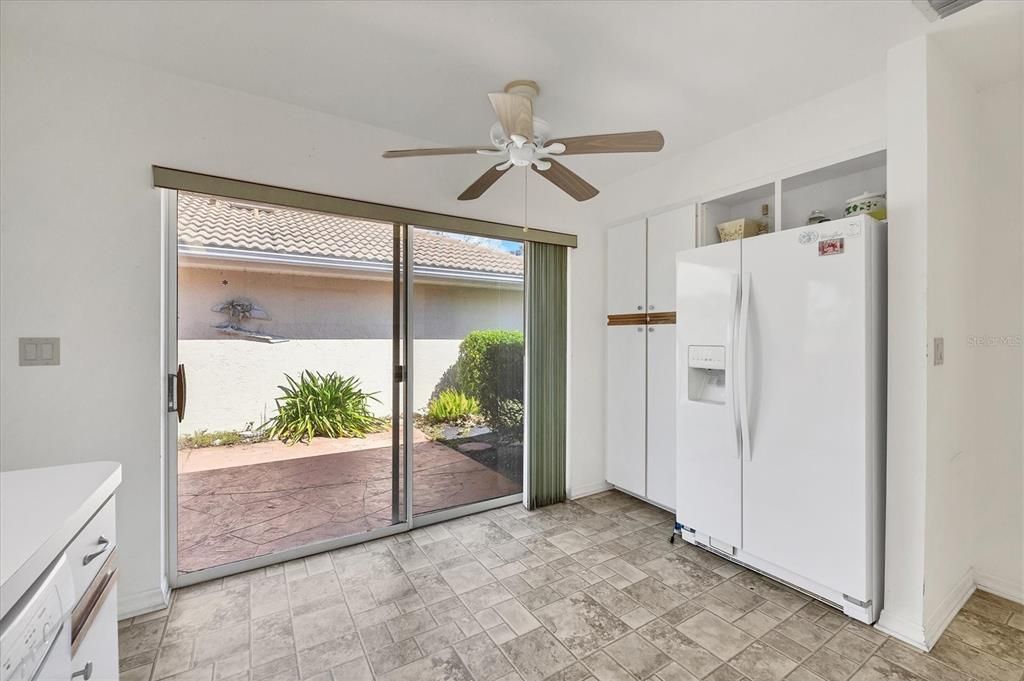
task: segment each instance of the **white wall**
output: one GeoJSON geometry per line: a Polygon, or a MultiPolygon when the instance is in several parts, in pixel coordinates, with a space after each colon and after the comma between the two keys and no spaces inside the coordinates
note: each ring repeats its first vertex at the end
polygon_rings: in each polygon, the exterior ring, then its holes
{"type": "Polygon", "coordinates": [[[922,648],[931,647],[975,585],[1020,601],[1024,595],[1024,564],[1021,557],[1024,516],[1024,456],[1022,452],[1022,294],[1024,290],[1021,149],[1023,121],[1020,79],[983,88],[963,65],[962,43],[925,36],[891,50],[889,57],[889,242],[889,411],[886,573],[885,604],[880,627],[922,648]],[[944,364],[935,366],[931,344],[936,337],[944,338],[944,364]]]}
{"type": "MultiPolygon", "coordinates": [[[[0,37],[0,240],[0,372],[0,468],[9,469],[107,459],[122,462],[124,481],[119,492],[118,516],[121,560],[120,609],[123,615],[159,605],[164,576],[162,431],[165,423],[163,369],[161,365],[162,324],[160,193],[151,186],[152,163],[372,201],[502,221],[522,219],[522,184],[518,177],[503,178],[483,202],[459,203],[454,198],[485,166],[468,173],[466,160],[387,161],[380,158],[381,150],[424,145],[422,141],[270,100],[185,79],[59,45],[28,41],[5,30],[0,37]],[[60,368],[16,367],[18,336],[61,336],[60,368]]],[[[572,460],[597,456],[602,397],[585,380],[604,371],[585,324],[599,324],[604,306],[588,295],[602,289],[603,236],[588,236],[582,211],[554,187],[531,184],[531,223],[581,235],[578,249],[570,255],[573,318],[572,341],[573,382],[570,386],[572,460]]]]}
{"type": "Polygon", "coordinates": [[[926,322],[927,298],[927,176],[927,86],[927,41],[921,39],[890,49],[887,66],[888,127],[887,166],[888,258],[888,325],[886,522],[884,603],[879,624],[891,631],[903,631],[906,639],[923,639],[925,528],[925,494],[927,418],[926,411],[928,340],[926,322]]]}
{"type": "Polygon", "coordinates": [[[971,337],[966,352],[972,361],[970,398],[973,404],[976,497],[974,563],[975,577],[981,587],[1024,601],[1024,433],[1020,430],[1024,424],[1024,345],[1024,227],[1024,92],[1024,80],[1018,79],[981,91],[978,95],[980,167],[982,172],[972,248],[975,267],[969,316],[971,337]]]}
{"type": "Polygon", "coordinates": [[[629,177],[603,190],[604,202],[596,207],[605,225],[617,224],[632,218],[736,188],[759,185],[791,171],[799,172],[857,154],[859,150],[874,151],[885,144],[885,74],[877,74],[795,107],[788,111],[709,143],[669,158],[664,162],[629,177]]]}
{"type": "Polygon", "coordinates": [[[973,584],[971,542],[964,542],[976,525],[974,515],[974,473],[977,454],[972,406],[978,398],[971,389],[971,358],[967,352],[967,337],[970,333],[969,307],[974,303],[974,284],[978,276],[984,276],[985,263],[975,261],[973,246],[979,235],[975,225],[980,196],[981,167],[978,135],[978,105],[976,89],[949,55],[931,39],[927,39],[927,169],[928,222],[926,242],[928,269],[927,292],[927,338],[944,338],[944,363],[936,367],[933,357],[927,368],[927,432],[924,615],[926,641],[930,633],[944,628],[949,614],[959,608],[963,592],[973,584]]]}

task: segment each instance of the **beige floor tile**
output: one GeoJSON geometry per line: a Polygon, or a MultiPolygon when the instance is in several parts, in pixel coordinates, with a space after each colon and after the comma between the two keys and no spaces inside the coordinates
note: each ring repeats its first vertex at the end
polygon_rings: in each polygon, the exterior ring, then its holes
{"type": "Polygon", "coordinates": [[[823,647],[813,653],[808,659],[803,662],[802,666],[820,676],[827,681],[846,681],[858,668],[860,664],[844,657],[827,647],[823,647]]]}
{"type": "Polygon", "coordinates": [[[709,611],[704,611],[684,621],[675,628],[724,661],[728,660],[741,651],[754,640],[751,636],[709,611]]]}
{"type": "Polygon", "coordinates": [[[389,645],[369,653],[368,658],[371,668],[378,677],[399,667],[405,666],[422,657],[422,652],[413,638],[389,645]]]}
{"type": "Polygon", "coordinates": [[[499,646],[525,681],[540,681],[574,663],[575,659],[571,652],[544,628],[538,628],[499,646]]]}
{"type": "Polygon", "coordinates": [[[499,647],[494,642],[487,633],[481,633],[456,644],[454,648],[465,666],[477,681],[491,681],[515,671],[499,647]]]}
{"type": "Polygon", "coordinates": [[[1024,674],[1024,667],[1007,662],[972,647],[952,636],[942,636],[930,652],[933,657],[980,681],[1020,681],[1024,674]]]}
{"type": "Polygon", "coordinates": [[[653,674],[671,662],[671,659],[652,644],[635,633],[631,633],[607,645],[604,649],[616,662],[638,678],[645,679],[653,674]]]}
{"type": "Polygon", "coordinates": [[[430,656],[422,658],[379,677],[383,681],[473,681],[469,671],[452,648],[448,648],[430,656]]]}
{"type": "Polygon", "coordinates": [[[778,681],[783,678],[796,668],[796,663],[763,643],[756,641],[730,661],[729,665],[737,670],[753,681],[778,681]]]}

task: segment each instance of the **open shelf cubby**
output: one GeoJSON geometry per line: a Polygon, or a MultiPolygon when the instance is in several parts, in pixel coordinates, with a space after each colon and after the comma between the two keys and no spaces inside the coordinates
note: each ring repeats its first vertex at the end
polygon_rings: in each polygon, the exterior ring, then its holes
{"type": "Polygon", "coordinates": [[[769,220],[774,222],[775,208],[775,183],[767,183],[702,203],[701,228],[701,245],[708,245],[720,242],[717,225],[734,219],[747,218],[762,221],[762,205],[769,204],[769,220]]]}
{"type": "Polygon", "coordinates": [[[846,200],[867,192],[886,192],[886,152],[883,150],[786,178],[781,179],[781,219],[778,224],[783,230],[807,225],[810,212],[821,209],[831,220],[843,218],[846,200]]]}

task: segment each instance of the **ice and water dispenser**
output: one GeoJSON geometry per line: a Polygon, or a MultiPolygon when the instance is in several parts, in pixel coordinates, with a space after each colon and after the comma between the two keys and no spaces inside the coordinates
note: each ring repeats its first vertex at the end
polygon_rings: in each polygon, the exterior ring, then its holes
{"type": "Polygon", "coordinates": [[[688,369],[689,373],[688,388],[688,397],[690,401],[703,402],[715,404],[726,404],[726,346],[706,345],[689,345],[688,350],[688,369]]]}

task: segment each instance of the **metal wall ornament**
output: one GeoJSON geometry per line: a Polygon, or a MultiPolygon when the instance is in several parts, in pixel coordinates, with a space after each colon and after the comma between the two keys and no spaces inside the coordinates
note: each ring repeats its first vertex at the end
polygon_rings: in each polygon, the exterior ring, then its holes
{"type": "Polygon", "coordinates": [[[242,299],[232,299],[226,302],[213,306],[211,310],[228,316],[228,321],[211,326],[220,333],[248,340],[267,343],[277,343],[286,342],[289,339],[246,328],[245,323],[252,319],[269,321],[271,319],[268,313],[253,302],[242,299]]]}

